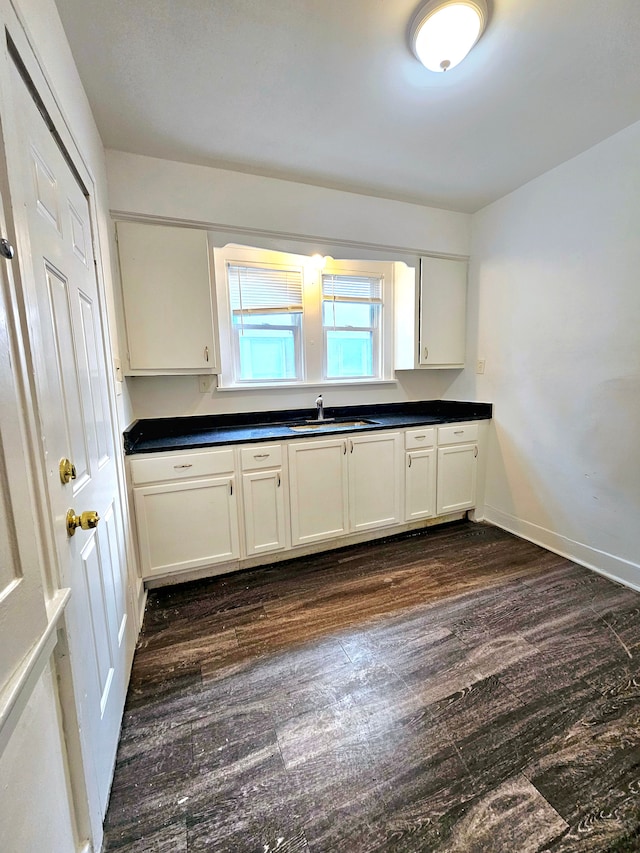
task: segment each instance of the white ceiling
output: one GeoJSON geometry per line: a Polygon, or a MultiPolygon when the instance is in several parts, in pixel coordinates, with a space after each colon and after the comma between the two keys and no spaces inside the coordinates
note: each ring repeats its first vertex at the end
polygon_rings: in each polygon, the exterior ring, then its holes
{"type": "Polygon", "coordinates": [[[168,159],[239,170],[471,212],[640,119],[640,0],[492,0],[488,29],[464,63],[444,74],[433,74],[422,67],[408,49],[407,28],[419,0],[56,0],[76,61],[106,147],[168,159]]]}

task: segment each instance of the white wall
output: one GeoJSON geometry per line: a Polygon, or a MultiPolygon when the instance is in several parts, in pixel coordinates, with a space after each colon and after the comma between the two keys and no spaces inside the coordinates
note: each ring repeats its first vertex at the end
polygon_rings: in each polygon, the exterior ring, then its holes
{"type": "MultiPolygon", "coordinates": [[[[361,246],[363,258],[375,256],[374,247],[387,247],[393,258],[426,252],[466,256],[469,250],[470,220],[469,215],[281,180],[112,151],[107,152],[110,207],[117,213],[209,226],[237,229],[249,233],[244,243],[262,245],[279,235],[270,246],[289,251],[303,251],[295,239],[287,244],[285,235],[307,238],[312,246],[315,238],[344,246],[342,256],[337,246],[334,257],[354,257],[361,246]]],[[[230,391],[201,394],[196,377],[136,377],[126,381],[135,418],[252,411],[311,406],[319,388],[255,391],[230,391]]],[[[453,371],[423,371],[402,374],[397,384],[324,389],[327,406],[440,398],[454,377],[453,371]]]]}
{"type": "Polygon", "coordinates": [[[487,475],[487,518],[523,535],[640,586],[640,443],[637,436],[640,423],[640,258],[640,126],[639,122],[474,215],[471,252],[469,365],[477,357],[486,359],[486,373],[477,377],[471,367],[451,384],[447,397],[493,401],[494,417],[487,475]]]}
{"type": "Polygon", "coordinates": [[[37,684],[6,747],[0,756],[0,850],[10,853],[32,853],[48,851],[52,853],[68,853],[76,849],[65,760],[59,746],[61,736],[59,714],[51,671],[48,666],[37,684]]]}

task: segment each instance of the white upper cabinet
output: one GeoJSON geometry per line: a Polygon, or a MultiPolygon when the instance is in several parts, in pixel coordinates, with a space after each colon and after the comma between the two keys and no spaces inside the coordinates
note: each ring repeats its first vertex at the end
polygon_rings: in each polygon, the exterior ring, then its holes
{"type": "Polygon", "coordinates": [[[467,261],[433,258],[422,258],[420,264],[420,339],[419,364],[428,367],[463,367],[465,356],[466,322],[467,261]]]}
{"type": "Polygon", "coordinates": [[[125,222],[117,222],[117,235],[129,360],[127,373],[132,375],[173,374],[204,374],[217,372],[212,290],[210,272],[209,252],[206,232],[194,229],[125,222]]]}
{"type": "Polygon", "coordinates": [[[420,261],[417,288],[414,270],[396,264],[395,281],[396,344],[395,349],[395,370],[403,370],[422,368],[463,368],[465,359],[466,329],[467,261],[463,260],[422,257],[420,261]]]}

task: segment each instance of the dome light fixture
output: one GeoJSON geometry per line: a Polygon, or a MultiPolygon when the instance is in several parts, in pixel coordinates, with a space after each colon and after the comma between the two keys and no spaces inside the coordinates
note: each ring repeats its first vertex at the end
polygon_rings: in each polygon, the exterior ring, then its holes
{"type": "Polygon", "coordinates": [[[456,66],[464,59],[483,33],[488,18],[486,0],[429,0],[415,15],[410,27],[410,38],[412,50],[423,65],[428,69],[435,72],[444,72],[456,66]]]}

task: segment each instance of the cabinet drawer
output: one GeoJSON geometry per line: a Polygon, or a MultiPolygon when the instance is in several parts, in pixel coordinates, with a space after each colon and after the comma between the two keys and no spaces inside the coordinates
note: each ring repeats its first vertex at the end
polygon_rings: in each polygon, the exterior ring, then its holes
{"type": "Polygon", "coordinates": [[[436,437],[436,430],[434,427],[407,430],[405,434],[405,450],[431,447],[435,445],[436,437]]]}
{"type": "Polygon", "coordinates": [[[448,426],[438,427],[438,445],[448,445],[478,440],[478,423],[461,423],[448,426]]]}
{"type": "Polygon", "coordinates": [[[259,444],[241,448],[241,467],[242,471],[255,470],[265,468],[280,467],[282,464],[282,449],[281,445],[266,445],[259,444]]]}
{"type": "Polygon", "coordinates": [[[234,468],[234,458],[232,448],[196,454],[175,455],[170,457],[149,457],[132,459],[130,463],[131,477],[133,483],[138,484],[215,475],[233,472],[234,468]]]}

